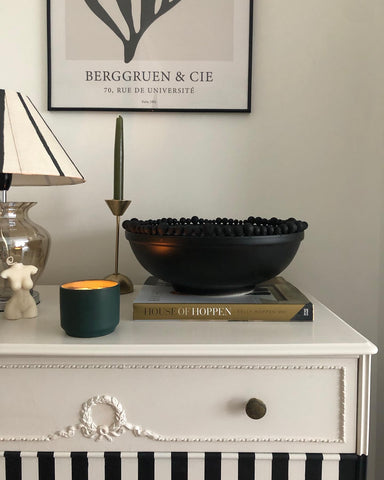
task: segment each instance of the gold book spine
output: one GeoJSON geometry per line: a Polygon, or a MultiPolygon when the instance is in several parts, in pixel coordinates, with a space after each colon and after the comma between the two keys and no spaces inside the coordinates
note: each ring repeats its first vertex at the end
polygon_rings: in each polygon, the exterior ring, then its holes
{"type": "MultiPolygon", "coordinates": [[[[232,304],[234,305],[222,304],[151,304],[137,303],[133,305],[133,320],[215,320],[238,321],[291,321],[306,305],[304,304],[264,305],[232,304]]],[[[308,320],[312,320],[311,309],[308,308],[308,320]]]]}

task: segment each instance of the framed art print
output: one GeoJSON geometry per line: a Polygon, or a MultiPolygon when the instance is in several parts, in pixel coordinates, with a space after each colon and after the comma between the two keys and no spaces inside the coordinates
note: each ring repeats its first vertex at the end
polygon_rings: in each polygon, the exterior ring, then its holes
{"type": "Polygon", "coordinates": [[[253,0],[48,0],[48,106],[49,110],[217,111],[249,112],[251,100],[251,64],[253,0]]]}

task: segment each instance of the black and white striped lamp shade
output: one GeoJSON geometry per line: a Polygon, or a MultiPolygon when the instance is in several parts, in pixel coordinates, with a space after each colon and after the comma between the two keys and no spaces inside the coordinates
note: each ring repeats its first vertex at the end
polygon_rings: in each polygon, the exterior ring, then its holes
{"type": "Polygon", "coordinates": [[[0,89],[0,173],[12,174],[12,186],[26,186],[63,185],[83,183],[84,179],[62,146],[29,98],[21,93],[9,90],[0,89]]]}

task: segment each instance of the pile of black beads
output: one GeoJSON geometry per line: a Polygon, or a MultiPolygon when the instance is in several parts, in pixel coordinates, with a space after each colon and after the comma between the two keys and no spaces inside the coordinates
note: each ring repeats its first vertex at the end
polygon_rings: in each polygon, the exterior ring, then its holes
{"type": "Polygon", "coordinates": [[[291,218],[284,220],[278,219],[274,217],[269,219],[251,216],[244,220],[218,217],[214,220],[203,219],[193,215],[191,218],[163,218],[155,220],[139,220],[135,218],[123,221],[123,226],[126,231],[131,233],[138,234],[168,236],[193,236],[197,237],[232,236],[251,236],[282,235],[302,232],[309,227],[307,222],[291,218]]]}

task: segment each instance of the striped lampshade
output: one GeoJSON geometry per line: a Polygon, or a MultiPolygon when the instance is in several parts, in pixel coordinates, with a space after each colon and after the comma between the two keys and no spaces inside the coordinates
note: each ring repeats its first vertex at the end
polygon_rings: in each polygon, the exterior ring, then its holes
{"type": "Polygon", "coordinates": [[[0,173],[12,174],[12,186],[30,186],[63,185],[83,183],[85,180],[36,108],[28,97],[17,92],[8,90],[0,89],[0,173]]]}

